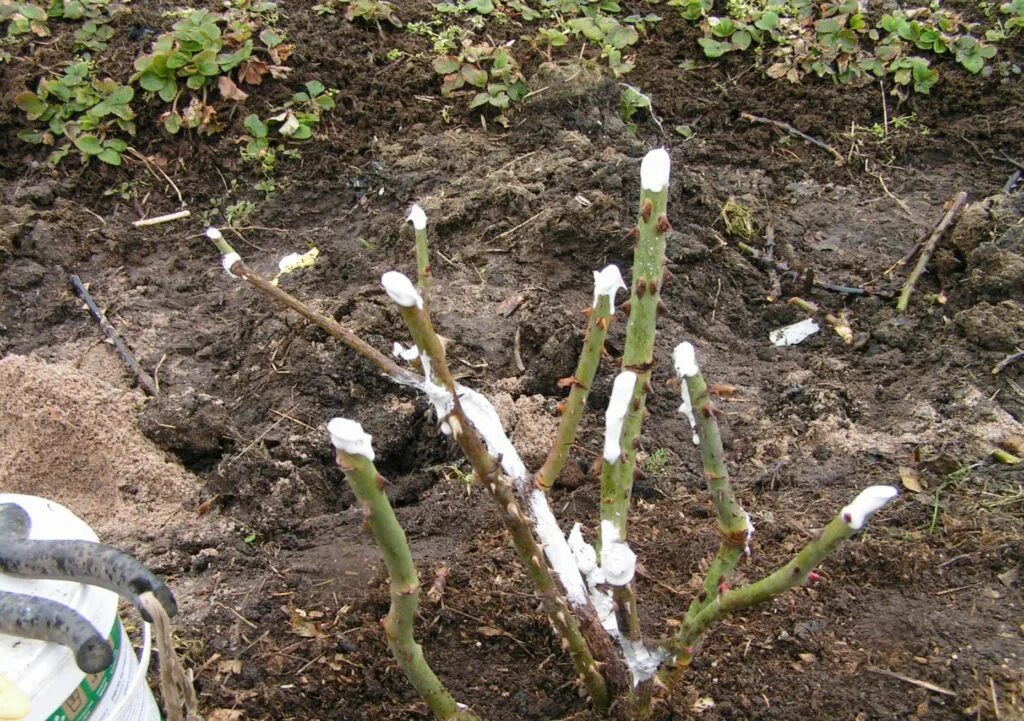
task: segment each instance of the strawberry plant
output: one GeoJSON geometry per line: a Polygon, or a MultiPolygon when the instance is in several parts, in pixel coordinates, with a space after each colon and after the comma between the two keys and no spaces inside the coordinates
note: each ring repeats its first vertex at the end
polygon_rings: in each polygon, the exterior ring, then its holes
{"type": "Polygon", "coordinates": [[[26,115],[29,121],[44,123],[46,128],[25,130],[19,133],[19,138],[26,142],[55,148],[50,155],[50,162],[57,164],[74,148],[81,154],[83,161],[93,157],[111,165],[121,165],[121,154],[128,146],[124,140],[113,136],[119,132],[131,135],[135,133],[134,112],[129,105],[135,93],[130,86],[123,86],[111,79],[98,79],[94,77],[92,64],[88,61],[81,61],[67,67],[62,75],[40,79],[35,91],[26,91],[15,96],[14,102],[26,115]]]}
{"type": "Polygon", "coordinates": [[[470,109],[490,107],[500,110],[499,122],[504,122],[503,111],[526,94],[527,86],[516,61],[505,46],[497,49],[487,44],[471,44],[467,42],[459,55],[448,55],[435,58],[433,65],[434,71],[443,76],[442,94],[449,96],[463,89],[475,90],[469,102],[470,109]]]}

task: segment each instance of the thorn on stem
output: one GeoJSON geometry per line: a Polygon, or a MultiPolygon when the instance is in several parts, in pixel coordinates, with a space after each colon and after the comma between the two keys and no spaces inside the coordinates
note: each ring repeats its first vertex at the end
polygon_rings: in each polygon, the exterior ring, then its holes
{"type": "Polygon", "coordinates": [[[641,216],[644,222],[649,222],[651,215],[653,211],[653,205],[651,199],[645,199],[641,207],[641,216]]]}
{"type": "Polygon", "coordinates": [[[657,221],[656,229],[659,234],[663,234],[672,228],[666,214],[662,214],[657,221]]]}

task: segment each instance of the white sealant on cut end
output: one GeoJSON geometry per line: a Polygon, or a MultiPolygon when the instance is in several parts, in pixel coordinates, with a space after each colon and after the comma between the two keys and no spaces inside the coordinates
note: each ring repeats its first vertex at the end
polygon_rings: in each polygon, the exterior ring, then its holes
{"type": "Polygon", "coordinates": [[[530,493],[530,504],[533,517],[535,530],[554,573],[559,579],[566,593],[566,597],[573,606],[583,606],[587,604],[588,593],[571,547],[562,533],[548,503],[546,494],[537,488],[530,493]]]}
{"type": "Polygon", "coordinates": [[[769,333],[769,339],[775,346],[784,347],[798,344],[819,331],[820,327],[816,321],[812,318],[808,318],[799,322],[776,329],[769,333]]]}
{"type": "Polygon", "coordinates": [[[697,363],[694,346],[688,342],[682,342],[676,346],[673,352],[673,361],[676,372],[681,378],[691,377],[696,376],[699,372],[699,367],[697,363]]]}
{"type": "Polygon", "coordinates": [[[673,360],[675,369],[680,381],[681,403],[678,411],[687,417],[692,431],[692,441],[694,445],[699,445],[699,437],[694,409],[686,379],[695,376],[699,373],[699,367],[696,361],[695,350],[692,344],[688,342],[682,342],[673,350],[673,360]]]}
{"type": "Polygon", "coordinates": [[[335,417],[327,425],[327,429],[334,447],[338,450],[350,455],[360,455],[372,462],[375,458],[372,442],[372,436],[366,433],[358,422],[345,418],[335,417]]]}
{"type": "Polygon", "coordinates": [[[423,308],[423,302],[422,298],[409,278],[400,272],[394,271],[387,271],[381,278],[381,283],[390,298],[397,304],[403,307],[409,307],[423,308]]]}
{"type": "Polygon", "coordinates": [[[217,228],[213,227],[208,227],[205,232],[206,237],[210,240],[215,242],[223,239],[223,235],[217,228]]]}
{"type": "Polygon", "coordinates": [[[601,568],[606,582],[615,586],[625,586],[634,578],[636,565],[636,556],[628,544],[621,540],[618,530],[614,524],[609,521],[602,521],[601,526],[602,535],[601,540],[601,568]]]}
{"type": "Polygon", "coordinates": [[[615,310],[615,298],[618,290],[627,290],[627,287],[623,280],[620,270],[617,265],[612,264],[599,271],[594,271],[594,297],[592,307],[596,308],[602,296],[607,296],[609,299],[611,313],[614,314],[615,310]]]}
{"type": "Polygon", "coordinates": [[[744,514],[745,516],[746,526],[745,547],[744,552],[749,558],[751,555],[751,550],[750,543],[755,532],[755,528],[749,513],[745,511],[744,514]]]}
{"type": "Polygon", "coordinates": [[[411,362],[419,357],[419,349],[414,345],[412,345],[407,348],[398,342],[394,342],[392,348],[392,355],[397,358],[411,362]]]}
{"type": "Polygon", "coordinates": [[[658,148],[647,153],[641,162],[641,184],[643,189],[652,192],[659,192],[666,188],[670,179],[671,160],[667,151],[663,148],[658,148]]]}
{"type": "Polygon", "coordinates": [[[839,517],[853,530],[860,530],[868,518],[898,495],[898,489],[892,486],[878,485],[866,488],[849,504],[840,511],[839,517]]]}
{"type": "Polygon", "coordinates": [[[618,461],[622,451],[620,445],[622,430],[625,418],[634,389],[637,377],[633,371],[623,371],[615,378],[606,415],[606,422],[603,455],[604,461],[608,463],[614,463],[618,461]]]}
{"type": "Polygon", "coordinates": [[[425,230],[427,225],[427,217],[423,209],[417,204],[413,204],[410,208],[406,217],[407,222],[411,222],[415,230],[420,231],[425,230]]]}
{"type": "Polygon", "coordinates": [[[236,251],[222,256],[222,266],[225,272],[232,277],[236,277],[231,271],[231,267],[237,262],[242,261],[240,256],[236,251]]]}

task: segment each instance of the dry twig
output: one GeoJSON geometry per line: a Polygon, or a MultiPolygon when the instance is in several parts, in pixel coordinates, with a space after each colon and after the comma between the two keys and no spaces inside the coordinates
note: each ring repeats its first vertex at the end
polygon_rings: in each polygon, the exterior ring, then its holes
{"type": "Polygon", "coordinates": [[[754,123],[769,124],[783,131],[817,147],[831,154],[835,159],[835,164],[841,167],[844,163],[844,158],[834,147],[799,130],[787,123],[749,114],[744,112],[740,114],[741,119],[754,123]]]}
{"type": "Polygon", "coordinates": [[[944,215],[935,227],[927,241],[922,247],[918,262],[904,285],[899,299],[897,303],[897,310],[901,313],[905,312],[909,302],[910,296],[918,279],[923,273],[939,241],[951,224],[963,206],[966,202],[967,196],[966,191],[961,191],[948,203],[944,215]]]}
{"type": "Polygon", "coordinates": [[[91,315],[111,342],[125,364],[137,379],[140,386],[151,396],[157,396],[158,390],[155,381],[142,367],[126,345],[118,332],[107,318],[103,310],[99,308],[79,276],[71,275],[69,280],[76,293],[84,302],[91,315]]]}

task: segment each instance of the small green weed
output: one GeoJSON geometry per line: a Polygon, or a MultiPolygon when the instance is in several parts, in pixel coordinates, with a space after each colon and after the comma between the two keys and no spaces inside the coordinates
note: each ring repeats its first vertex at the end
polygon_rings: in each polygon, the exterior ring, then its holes
{"type": "Polygon", "coordinates": [[[663,448],[658,448],[653,451],[642,461],[641,466],[644,471],[650,475],[656,477],[662,474],[669,465],[670,459],[667,450],[663,448]]]}

